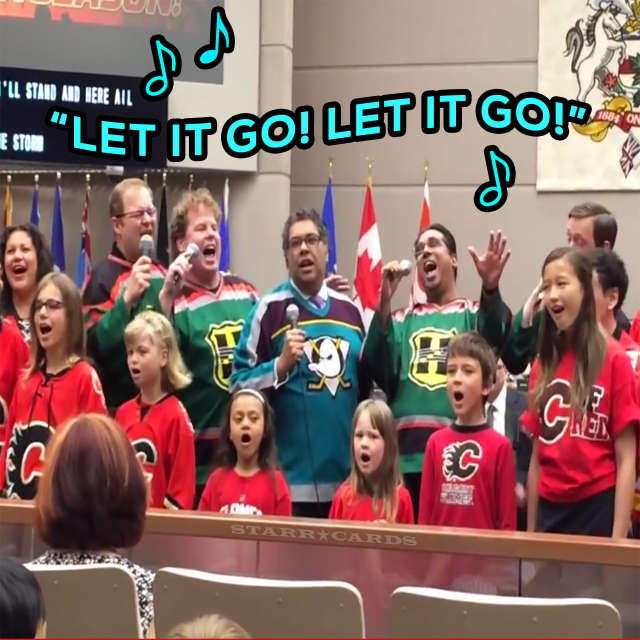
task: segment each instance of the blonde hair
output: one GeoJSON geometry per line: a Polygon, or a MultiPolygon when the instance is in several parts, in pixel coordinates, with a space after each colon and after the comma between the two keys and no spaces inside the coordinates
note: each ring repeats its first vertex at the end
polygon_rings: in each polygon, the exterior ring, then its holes
{"type": "Polygon", "coordinates": [[[108,211],[111,218],[121,216],[124,212],[124,196],[127,191],[132,188],[145,189],[151,194],[151,190],[146,182],[138,178],[127,178],[118,183],[111,192],[108,204],[108,211]]]}
{"type": "Polygon", "coordinates": [[[165,316],[155,311],[148,310],[140,313],[127,325],[124,335],[126,348],[131,347],[144,336],[148,336],[152,343],[159,348],[165,350],[167,354],[167,363],[162,372],[162,388],[167,394],[183,388],[190,384],[192,377],[185,364],[179,350],[173,328],[165,316]]]}
{"type": "Polygon", "coordinates": [[[215,614],[198,617],[191,621],[179,624],[170,631],[167,638],[190,638],[201,639],[224,638],[236,639],[237,638],[251,638],[248,632],[238,624],[225,616],[215,614]]]}
{"type": "Polygon", "coordinates": [[[357,406],[353,416],[351,444],[351,472],[349,478],[350,486],[354,494],[364,494],[372,496],[374,512],[378,510],[378,500],[382,501],[385,521],[395,522],[398,506],[397,494],[398,487],[402,486],[402,477],[400,469],[397,436],[394,419],[390,408],[384,401],[376,399],[368,399],[363,401],[357,406]],[[354,437],[356,426],[361,415],[366,413],[369,417],[371,424],[380,434],[384,443],[384,453],[379,467],[369,478],[365,478],[359,468],[355,459],[354,442],[354,437]]]}
{"type": "Polygon", "coordinates": [[[200,188],[193,191],[185,191],[178,203],[174,206],[170,227],[171,252],[173,257],[178,256],[177,241],[185,237],[188,224],[187,216],[190,211],[200,205],[210,208],[213,212],[216,222],[219,223],[220,217],[220,211],[218,205],[208,188],[200,188]]]}
{"type": "Polygon", "coordinates": [[[73,281],[65,273],[55,272],[48,273],[38,282],[30,308],[29,319],[35,334],[31,342],[31,359],[25,373],[25,379],[31,376],[46,361],[46,353],[40,344],[35,331],[35,308],[40,292],[49,285],[55,286],[61,294],[66,323],[65,337],[67,356],[70,359],[82,360],[85,356],[85,337],[82,308],[82,298],[80,292],[73,281]]]}

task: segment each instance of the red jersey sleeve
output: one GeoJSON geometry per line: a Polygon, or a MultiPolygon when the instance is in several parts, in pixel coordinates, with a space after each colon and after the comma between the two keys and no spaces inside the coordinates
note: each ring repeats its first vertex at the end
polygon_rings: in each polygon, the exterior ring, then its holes
{"type": "Polygon", "coordinates": [[[276,509],[274,515],[288,516],[292,516],[292,506],[289,488],[286,482],[284,475],[281,471],[276,471],[276,487],[277,491],[276,500],[276,509]]]}
{"type": "Polygon", "coordinates": [[[92,367],[87,365],[87,373],[83,375],[79,390],[78,404],[82,412],[91,413],[107,414],[105,399],[103,394],[102,385],[96,370],[92,367]]]}
{"type": "Polygon", "coordinates": [[[415,524],[413,504],[409,493],[405,486],[400,486],[397,491],[398,507],[396,518],[396,523],[401,524],[415,524]]]}
{"type": "Polygon", "coordinates": [[[611,387],[611,434],[614,439],[631,423],[640,421],[640,409],[636,402],[636,389],[637,381],[629,359],[625,353],[621,351],[613,356],[611,387]]]}
{"type": "Polygon", "coordinates": [[[196,481],[194,431],[188,416],[182,404],[178,401],[176,405],[176,413],[171,420],[169,442],[166,464],[167,487],[164,502],[165,508],[192,509],[195,496],[195,485],[196,481]]]}
{"type": "Polygon", "coordinates": [[[342,519],[343,515],[343,500],[345,488],[345,483],[339,486],[334,495],[328,518],[331,519],[342,519]]]}
{"type": "Polygon", "coordinates": [[[424,460],[419,499],[419,505],[418,524],[430,524],[434,506],[434,489],[437,484],[435,480],[435,472],[436,466],[434,462],[435,447],[437,438],[431,437],[428,441],[424,460]]]}
{"type": "Polygon", "coordinates": [[[7,420],[5,424],[5,442],[0,455],[0,497],[5,487],[6,465],[6,460],[8,448],[8,444],[12,436],[15,419],[15,410],[16,398],[18,394],[19,385],[24,384],[20,379],[14,392],[14,396],[8,411],[7,420]]]}
{"type": "Polygon", "coordinates": [[[220,468],[213,471],[210,475],[204,489],[198,506],[198,510],[211,511],[217,512],[220,508],[216,495],[219,482],[224,469],[220,468]]]}
{"type": "Polygon", "coordinates": [[[532,397],[532,393],[539,375],[539,362],[537,359],[532,366],[529,378],[527,408],[520,418],[521,429],[536,439],[539,435],[541,427],[537,409],[533,404],[532,397]]]}
{"type": "Polygon", "coordinates": [[[517,526],[517,507],[515,493],[516,478],[515,471],[515,461],[512,447],[510,442],[506,439],[501,444],[496,457],[497,468],[495,490],[495,502],[497,506],[497,520],[495,524],[495,529],[512,530],[516,530],[517,526]]]}

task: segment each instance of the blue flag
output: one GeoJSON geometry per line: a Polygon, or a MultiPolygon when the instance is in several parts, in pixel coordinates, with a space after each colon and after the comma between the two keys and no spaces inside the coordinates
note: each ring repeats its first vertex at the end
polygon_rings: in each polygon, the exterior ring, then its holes
{"type": "Polygon", "coordinates": [[[30,216],[30,224],[35,227],[39,227],[40,218],[39,203],[39,187],[37,182],[34,187],[32,198],[32,204],[30,216]]]}
{"type": "Polygon", "coordinates": [[[226,177],[225,182],[221,207],[220,227],[219,228],[221,240],[221,250],[219,268],[222,271],[228,271],[230,268],[230,260],[229,217],[229,179],[226,177]]]}
{"type": "Polygon", "coordinates": [[[328,233],[329,250],[328,265],[327,269],[329,274],[333,274],[337,273],[337,254],[335,236],[334,211],[333,201],[332,182],[331,178],[329,177],[326,187],[322,213],[322,218],[328,233]]]}
{"type": "Polygon", "coordinates": [[[51,250],[55,265],[60,271],[64,272],[66,268],[64,245],[64,238],[63,223],[61,207],[61,202],[62,196],[59,182],[55,187],[52,224],[51,243],[51,250]]]}

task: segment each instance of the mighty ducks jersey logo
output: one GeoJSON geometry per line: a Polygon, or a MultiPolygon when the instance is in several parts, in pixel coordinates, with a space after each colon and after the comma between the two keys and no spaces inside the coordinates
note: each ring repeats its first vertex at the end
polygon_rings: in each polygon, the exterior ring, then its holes
{"type": "Polygon", "coordinates": [[[442,455],[442,469],[445,479],[449,481],[455,480],[462,481],[467,481],[472,478],[477,471],[482,457],[482,447],[475,441],[470,440],[466,441],[453,443],[444,448],[442,455]]]}
{"type": "Polygon", "coordinates": [[[414,383],[431,391],[446,387],[446,365],[449,341],[457,334],[456,330],[444,330],[432,328],[425,328],[417,331],[410,337],[411,359],[409,366],[409,377],[414,383]]]}
{"type": "Polygon", "coordinates": [[[241,334],[244,321],[226,321],[220,324],[214,325],[210,325],[208,333],[205,339],[210,346],[213,352],[213,379],[216,384],[223,389],[228,390],[229,386],[229,381],[232,371],[233,355],[241,334]]]}
{"type": "Polygon", "coordinates": [[[604,387],[593,384],[587,406],[587,410],[580,416],[572,409],[570,401],[570,387],[569,382],[563,379],[554,379],[543,392],[540,404],[541,441],[548,445],[553,444],[562,438],[568,429],[571,438],[581,438],[593,441],[608,441],[610,437],[608,429],[609,418],[607,414],[599,411],[604,394],[604,387]]]}
{"type": "Polygon", "coordinates": [[[36,497],[38,479],[42,474],[44,462],[46,446],[53,432],[52,428],[45,422],[33,422],[26,426],[18,422],[14,426],[11,438],[7,445],[7,465],[6,470],[7,492],[8,497],[26,499],[32,499],[36,497]]]}
{"type": "Polygon", "coordinates": [[[332,396],[336,395],[338,388],[351,389],[352,383],[344,378],[348,352],[351,344],[342,338],[335,338],[324,336],[314,339],[309,339],[304,343],[303,350],[307,358],[309,370],[317,375],[317,382],[307,382],[307,389],[311,391],[320,391],[326,387],[332,396]]]}

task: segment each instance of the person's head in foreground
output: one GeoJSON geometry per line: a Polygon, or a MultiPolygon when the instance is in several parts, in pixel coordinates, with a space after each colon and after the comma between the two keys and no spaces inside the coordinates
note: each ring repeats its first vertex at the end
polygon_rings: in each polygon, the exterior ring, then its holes
{"type": "Polygon", "coordinates": [[[111,418],[97,414],[81,414],[56,432],[48,446],[46,462],[36,498],[36,526],[41,539],[53,549],[76,551],[111,551],[135,546],[142,536],[147,502],[147,490],[142,468],[124,431],[111,418]]]}
{"type": "Polygon", "coordinates": [[[168,634],[168,638],[183,638],[206,639],[222,638],[237,639],[252,638],[245,629],[235,622],[224,616],[216,614],[199,617],[191,621],[179,624],[172,629],[168,634]]]}
{"type": "Polygon", "coordinates": [[[8,558],[0,558],[0,638],[41,638],[45,637],[46,628],[44,599],[38,582],[33,574],[22,565],[8,558]]]}

